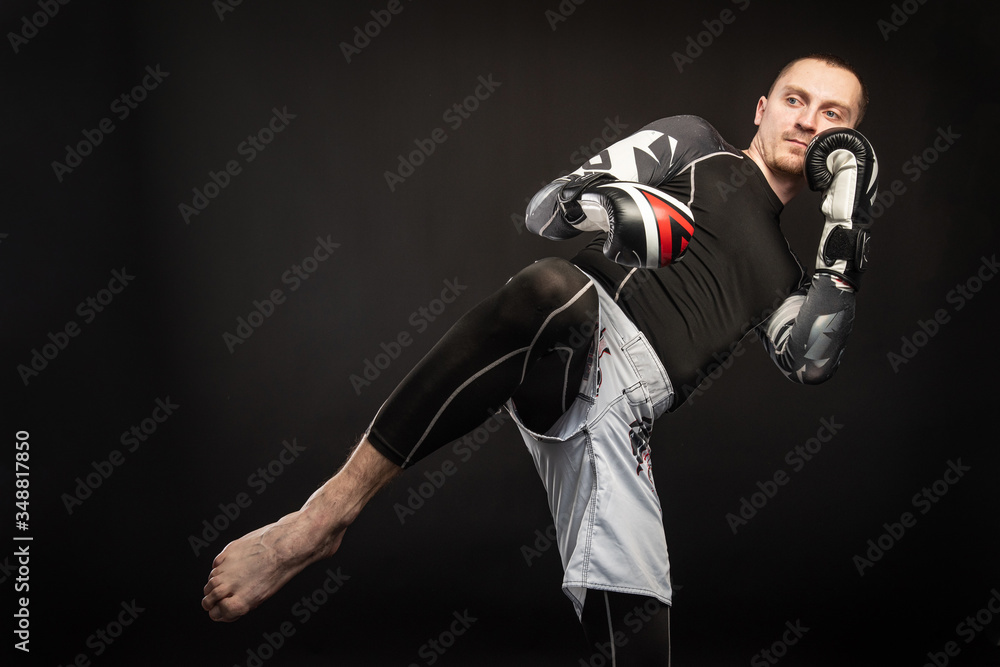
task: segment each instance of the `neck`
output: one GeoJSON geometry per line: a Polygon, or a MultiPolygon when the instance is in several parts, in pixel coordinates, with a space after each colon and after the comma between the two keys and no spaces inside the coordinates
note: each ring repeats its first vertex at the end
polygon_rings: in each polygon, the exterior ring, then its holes
{"type": "Polygon", "coordinates": [[[758,138],[754,137],[750,147],[742,151],[756,163],[764,175],[768,183],[782,204],[786,204],[798,194],[806,183],[803,175],[794,175],[772,170],[766,163],[758,144],[758,138]]]}

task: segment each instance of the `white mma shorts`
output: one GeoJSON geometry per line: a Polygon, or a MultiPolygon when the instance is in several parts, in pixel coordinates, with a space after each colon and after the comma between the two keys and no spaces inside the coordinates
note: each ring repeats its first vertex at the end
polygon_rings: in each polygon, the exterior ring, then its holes
{"type": "Polygon", "coordinates": [[[665,370],[646,339],[605,291],[592,279],[599,296],[599,321],[580,393],[555,425],[542,435],[523,426],[512,400],[506,406],[517,424],[546,489],[564,570],[563,589],[581,615],[588,588],[654,597],[669,605],[672,597],[667,547],[663,528],[661,508],[652,477],[649,435],[653,421],[669,407],[675,394],[665,370]]]}

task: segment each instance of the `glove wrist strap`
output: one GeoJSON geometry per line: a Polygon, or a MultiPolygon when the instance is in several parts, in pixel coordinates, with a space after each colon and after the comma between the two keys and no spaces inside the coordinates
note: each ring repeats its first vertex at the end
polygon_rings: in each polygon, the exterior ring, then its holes
{"type": "Polygon", "coordinates": [[[866,229],[850,228],[843,225],[837,225],[830,232],[826,239],[821,256],[822,262],[828,267],[833,266],[837,261],[846,260],[850,269],[862,274],[867,268],[870,243],[870,236],[866,229]]]}
{"type": "Polygon", "coordinates": [[[587,188],[603,181],[616,179],[608,173],[602,172],[594,172],[581,176],[575,175],[558,191],[558,203],[566,222],[572,225],[578,225],[584,222],[587,216],[579,203],[579,198],[587,188]]]}

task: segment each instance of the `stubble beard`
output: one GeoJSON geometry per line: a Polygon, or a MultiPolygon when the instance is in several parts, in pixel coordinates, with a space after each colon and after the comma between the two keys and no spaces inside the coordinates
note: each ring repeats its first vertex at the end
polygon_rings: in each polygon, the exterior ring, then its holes
{"type": "MultiPolygon", "coordinates": [[[[805,152],[806,150],[804,146],[799,154],[789,149],[780,154],[777,151],[772,157],[772,162],[771,166],[772,170],[785,174],[795,176],[802,176],[804,172],[805,152]]],[[[783,136],[782,141],[792,139],[809,143],[805,139],[801,139],[796,136],[783,136]]]]}
{"type": "Polygon", "coordinates": [[[770,167],[774,171],[784,174],[794,176],[799,176],[803,175],[804,163],[804,158],[793,155],[783,155],[781,156],[773,156],[770,167]]]}

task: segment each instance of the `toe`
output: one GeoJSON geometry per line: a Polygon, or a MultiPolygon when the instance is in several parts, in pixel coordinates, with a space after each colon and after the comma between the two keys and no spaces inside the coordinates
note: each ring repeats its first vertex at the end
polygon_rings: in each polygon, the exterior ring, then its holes
{"type": "Polygon", "coordinates": [[[249,611],[249,607],[244,603],[239,601],[234,598],[226,598],[218,603],[209,613],[210,617],[213,621],[230,622],[235,621],[244,615],[249,611]]]}
{"type": "Polygon", "coordinates": [[[215,605],[221,600],[229,596],[231,593],[230,587],[223,584],[214,579],[210,579],[209,583],[205,587],[203,591],[204,595],[203,607],[208,608],[215,605]]]}

